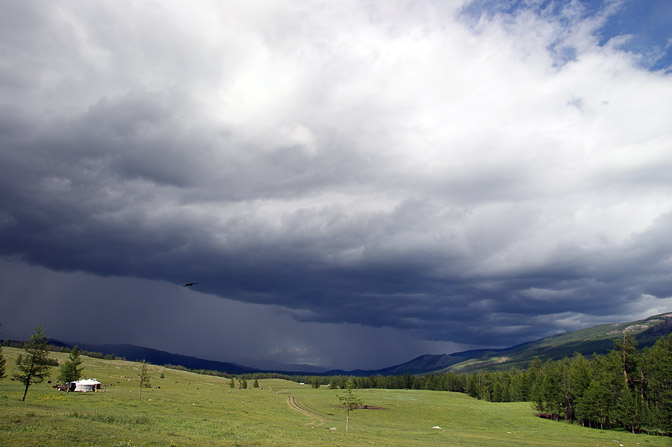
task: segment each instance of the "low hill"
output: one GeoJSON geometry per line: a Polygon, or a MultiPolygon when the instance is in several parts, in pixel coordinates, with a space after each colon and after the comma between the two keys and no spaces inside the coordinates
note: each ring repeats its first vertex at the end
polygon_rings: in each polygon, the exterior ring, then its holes
{"type": "Polygon", "coordinates": [[[482,357],[491,354],[495,354],[501,351],[501,349],[483,349],[447,354],[434,355],[428,354],[422,355],[404,363],[376,370],[330,370],[323,374],[328,376],[335,375],[370,376],[375,375],[385,376],[411,374],[422,374],[444,369],[454,365],[476,357],[482,357]]]}
{"type": "Polygon", "coordinates": [[[160,365],[167,365],[165,364],[177,365],[196,370],[209,370],[223,372],[231,374],[244,374],[248,373],[259,372],[259,370],[234,363],[209,360],[194,357],[171,353],[159,350],[127,344],[103,344],[99,345],[74,343],[67,343],[51,339],[49,343],[56,346],[66,347],[71,348],[76,344],[80,349],[91,352],[97,352],[105,355],[112,354],[118,357],[122,357],[130,361],[140,361],[144,360],[151,364],[160,365]]]}
{"type": "Polygon", "coordinates": [[[306,374],[305,375],[324,373],[325,369],[307,365],[301,365],[285,364],[277,362],[266,362],[271,366],[265,367],[252,367],[232,362],[225,362],[205,359],[173,353],[155,349],[127,344],[94,344],[67,342],[51,339],[49,343],[54,346],[70,348],[76,345],[81,349],[90,352],[100,353],[104,355],[113,355],[117,357],[122,357],[130,361],[140,361],[144,360],[154,365],[176,365],[195,370],[208,370],[231,374],[245,374],[259,372],[275,372],[290,375],[306,374]]]}

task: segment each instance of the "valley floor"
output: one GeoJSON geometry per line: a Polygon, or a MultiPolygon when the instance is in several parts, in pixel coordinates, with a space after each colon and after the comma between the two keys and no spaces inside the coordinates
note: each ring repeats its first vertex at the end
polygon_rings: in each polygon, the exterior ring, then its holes
{"type": "MultiPolygon", "coordinates": [[[[671,446],[672,439],[620,432],[595,430],[536,418],[530,403],[488,403],[455,393],[405,390],[357,390],[357,395],[372,409],[361,409],[351,412],[349,432],[345,433],[345,412],[339,405],[338,392],[324,387],[317,389],[283,380],[259,380],[260,388],[230,389],[228,379],[151,366],[151,388],[143,390],[139,399],[138,363],[84,358],[85,376],[97,379],[104,384],[106,392],[61,394],[46,383],[30,386],[26,402],[21,402],[22,384],[10,379],[18,349],[4,348],[9,376],[0,382],[0,447],[42,446],[133,447],[148,446],[479,446],[671,446]]],[[[67,354],[52,353],[61,362],[67,354]]]]}

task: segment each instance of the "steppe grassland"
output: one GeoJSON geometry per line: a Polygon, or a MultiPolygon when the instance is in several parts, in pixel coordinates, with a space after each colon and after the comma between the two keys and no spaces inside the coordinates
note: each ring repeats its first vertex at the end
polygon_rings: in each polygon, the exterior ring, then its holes
{"type": "MultiPolygon", "coordinates": [[[[479,401],[456,393],[404,390],[356,390],[366,405],[384,407],[380,410],[358,410],[351,413],[350,431],[345,434],[345,412],[339,407],[338,392],[324,387],[317,390],[288,381],[276,379],[259,380],[260,388],[243,390],[229,388],[229,379],[195,374],[150,365],[152,388],[144,389],[139,400],[139,363],[103,360],[83,356],[86,377],[99,379],[108,390],[103,393],[59,393],[46,382],[29,387],[27,402],[21,402],[23,386],[7,377],[0,382],[0,446],[98,446],[103,447],[156,446],[378,446],[620,446],[671,446],[670,439],[625,433],[595,430],[536,418],[529,403],[491,403],[479,401]],[[288,399],[291,395],[300,409],[290,407],[288,399]]],[[[4,347],[9,377],[15,370],[14,362],[21,350],[4,347]]],[[[68,355],[64,353],[51,353],[61,363],[68,355]]],[[[52,379],[58,374],[54,368],[52,379]]]]}

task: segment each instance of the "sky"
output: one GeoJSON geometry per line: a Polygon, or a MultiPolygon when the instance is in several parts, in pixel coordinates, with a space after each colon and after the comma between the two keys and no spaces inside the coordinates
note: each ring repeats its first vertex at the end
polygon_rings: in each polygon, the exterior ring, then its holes
{"type": "Polygon", "coordinates": [[[447,353],[482,347],[505,347],[561,332],[672,311],[672,8],[667,0],[389,0],[293,0],[197,1],[66,0],[55,2],[0,0],[0,336],[24,338],[41,322],[49,337],[83,343],[128,343],[199,357],[262,366],[277,362],[368,370],[402,363],[418,355],[447,353]]]}

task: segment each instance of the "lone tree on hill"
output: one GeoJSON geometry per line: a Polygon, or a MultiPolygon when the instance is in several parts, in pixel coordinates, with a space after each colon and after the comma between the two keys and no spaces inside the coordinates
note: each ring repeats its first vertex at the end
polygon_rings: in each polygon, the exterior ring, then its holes
{"type": "Polygon", "coordinates": [[[6,375],[6,360],[2,351],[2,345],[0,345],[0,379],[2,379],[7,376],[6,375]]]}
{"type": "Polygon", "coordinates": [[[0,379],[2,379],[7,376],[6,375],[6,360],[3,353],[2,348],[2,344],[0,344],[0,379]]]}
{"type": "Polygon", "coordinates": [[[67,360],[61,365],[59,373],[57,380],[67,383],[76,381],[80,379],[82,375],[83,368],[81,365],[83,361],[80,357],[78,346],[74,346],[71,351],[67,360]]]}
{"type": "Polygon", "coordinates": [[[150,388],[151,386],[150,380],[151,378],[150,374],[148,370],[147,364],[144,359],[142,362],[141,370],[139,374],[140,385],[139,392],[139,399],[141,399],[141,395],[143,387],[146,388],[150,388]]]}
{"type": "Polygon", "coordinates": [[[19,372],[14,374],[14,378],[18,380],[26,386],[22,400],[25,401],[28,389],[32,383],[41,383],[45,377],[49,377],[50,373],[50,360],[47,348],[47,336],[39,323],[36,330],[30,337],[24,348],[27,354],[26,356],[20,356],[17,360],[17,365],[19,372]]]}
{"type": "Polygon", "coordinates": [[[358,397],[353,390],[354,385],[353,381],[350,377],[345,384],[346,390],[345,394],[338,396],[342,406],[344,406],[346,410],[346,433],[349,429],[349,415],[350,411],[360,408],[363,402],[358,397]]]}

